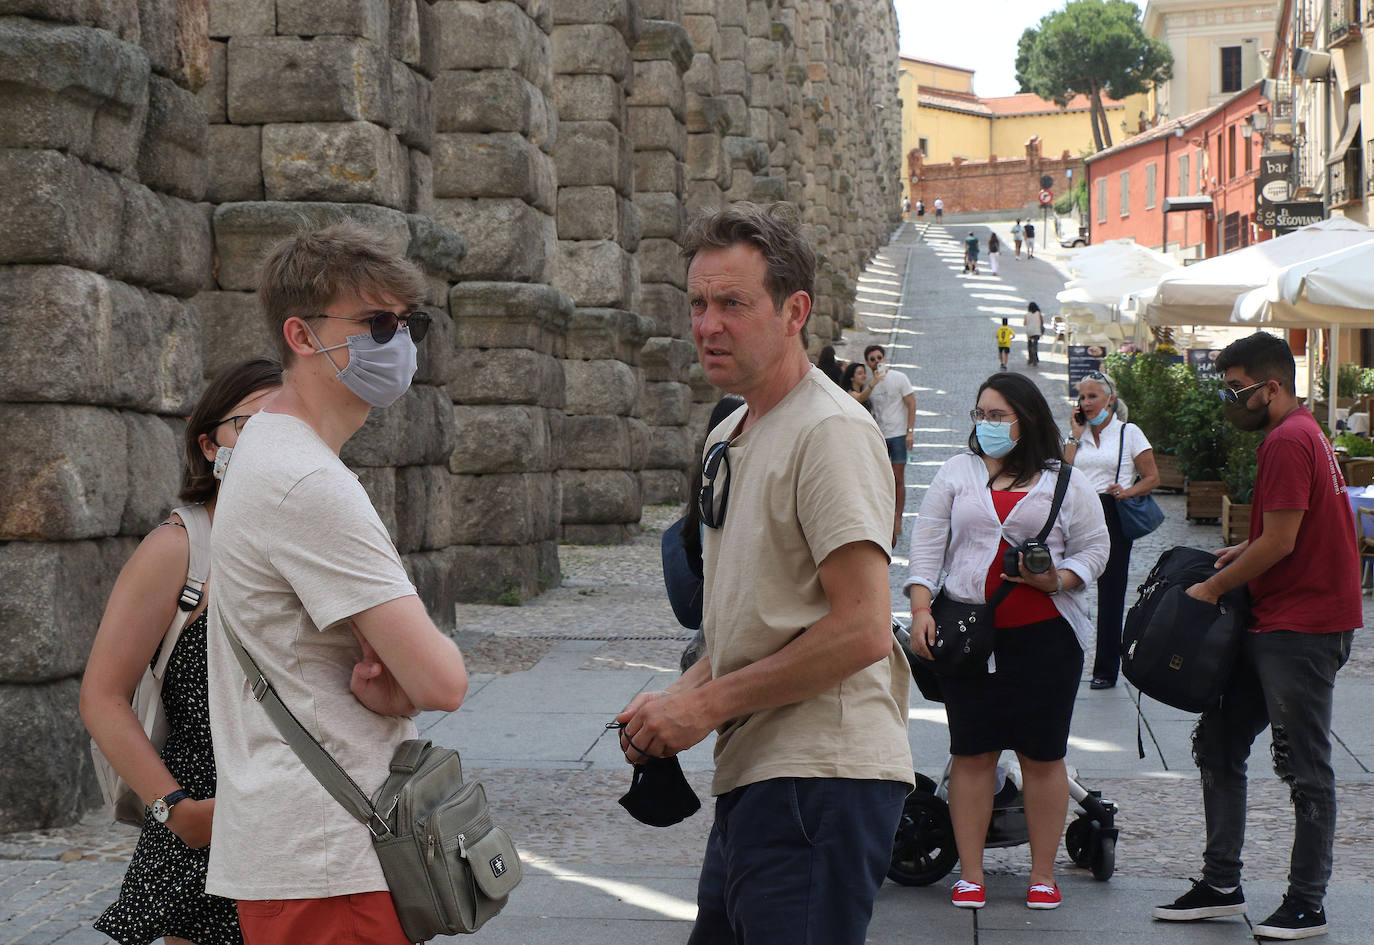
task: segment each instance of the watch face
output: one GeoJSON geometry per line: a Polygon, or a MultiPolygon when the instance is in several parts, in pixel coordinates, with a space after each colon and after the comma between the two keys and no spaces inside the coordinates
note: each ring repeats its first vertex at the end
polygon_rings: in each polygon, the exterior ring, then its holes
{"type": "Polygon", "coordinates": [[[160,823],[166,823],[170,814],[170,809],[163,798],[158,798],[152,803],[151,808],[154,818],[160,823]]]}

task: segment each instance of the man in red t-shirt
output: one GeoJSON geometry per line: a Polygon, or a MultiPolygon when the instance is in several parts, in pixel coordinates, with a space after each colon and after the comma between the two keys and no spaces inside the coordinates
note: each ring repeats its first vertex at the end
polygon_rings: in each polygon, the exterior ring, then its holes
{"type": "Polygon", "coordinates": [[[1290,785],[1295,811],[1295,828],[1288,887],[1281,907],[1251,930],[1256,937],[1297,939],[1326,933],[1323,901],[1331,871],[1336,805],[1330,736],[1335,675],[1349,655],[1354,628],[1362,626],[1360,574],[1353,519],[1344,482],[1329,444],[1311,414],[1295,396],[1293,357],[1284,339],[1258,332],[1229,345],[1215,361],[1227,387],[1222,393],[1226,417],[1241,430],[1262,430],[1249,541],[1220,551],[1217,574],[1187,590],[1190,596],[1211,602],[1227,591],[1248,583],[1251,601],[1249,629],[1220,707],[1203,713],[1194,734],[1194,754],[1200,770],[1207,830],[1202,879],[1174,903],[1153,909],[1155,919],[1192,920],[1245,913],[1240,881],[1246,806],[1246,763],[1254,737],[1271,725],[1275,773],[1290,785]]]}

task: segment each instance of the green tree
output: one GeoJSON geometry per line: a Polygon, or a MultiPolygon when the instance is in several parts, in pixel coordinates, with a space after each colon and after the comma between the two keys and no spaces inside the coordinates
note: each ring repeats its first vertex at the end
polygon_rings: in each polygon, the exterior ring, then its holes
{"type": "Polygon", "coordinates": [[[1142,92],[1172,77],[1172,55],[1166,45],[1143,34],[1138,6],[1128,0],[1069,0],[1064,9],[1044,16],[1036,27],[1025,30],[1018,43],[1015,71],[1022,90],[1032,92],[1064,108],[1075,94],[1086,94],[1090,103],[1090,117],[1097,151],[1113,145],[1102,99],[1104,93],[1118,100],[1142,92]]]}

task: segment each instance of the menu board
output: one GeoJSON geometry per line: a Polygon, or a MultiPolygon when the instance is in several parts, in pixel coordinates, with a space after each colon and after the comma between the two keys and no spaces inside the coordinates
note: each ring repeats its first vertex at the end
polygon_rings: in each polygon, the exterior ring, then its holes
{"type": "Polygon", "coordinates": [[[1194,369],[1199,380],[1221,380],[1221,372],[1216,369],[1215,362],[1221,353],[1219,349],[1195,349],[1189,348],[1186,352],[1187,363],[1194,369]]]}
{"type": "Polygon", "coordinates": [[[1077,383],[1088,373],[1101,370],[1103,360],[1108,352],[1108,348],[1103,345],[1069,345],[1067,349],[1068,369],[1068,393],[1070,401],[1078,401],[1077,383]]]}

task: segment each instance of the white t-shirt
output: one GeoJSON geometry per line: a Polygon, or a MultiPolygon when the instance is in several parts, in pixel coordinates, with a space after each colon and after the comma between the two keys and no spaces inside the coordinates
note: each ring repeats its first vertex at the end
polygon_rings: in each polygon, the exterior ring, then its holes
{"type": "MultiPolygon", "coordinates": [[[[704,529],[704,632],[713,674],[718,678],[777,652],[832,610],[820,581],[819,566],[832,551],[846,544],[867,540],[888,554],[895,498],[887,453],[869,414],[814,366],[781,402],[731,442],[727,455],[730,478],[728,511],[721,529],[704,529]]],[[[841,778],[913,782],[907,724],[910,671],[895,641],[886,658],[870,664],[828,690],[793,704],[762,710],[726,723],[717,735],[712,793],[718,796],[744,785],[778,777],[841,778]]],[[[736,431],[748,408],[740,407],[708,435],[707,448],[736,431]]]]}
{"type": "Polygon", "coordinates": [[[870,400],[873,406],[873,415],[884,437],[888,438],[906,435],[908,424],[908,415],[904,400],[905,395],[914,393],[913,385],[905,375],[889,368],[884,377],[875,384],[870,400]]]}
{"type": "Polygon", "coordinates": [[[935,209],[939,210],[943,210],[943,202],[941,198],[936,198],[933,205],[935,209]]]}
{"type": "Polygon", "coordinates": [[[368,830],[331,797],[286,744],[250,689],[219,624],[219,607],[294,716],[329,751],[369,798],[384,780],[396,745],[416,734],[410,719],[378,715],[365,707],[349,691],[350,676],[361,650],[346,621],[366,609],[415,593],[389,536],[357,478],[307,424],[290,415],[262,412],[249,420],[240,436],[218,498],[212,538],[213,591],[209,613],[208,656],[210,721],[217,767],[217,795],[206,891],[242,900],[321,898],[387,889],[368,830]]]}
{"type": "Polygon", "coordinates": [[[1128,488],[1135,480],[1137,473],[1133,458],[1152,447],[1141,430],[1133,423],[1124,424],[1114,416],[1099,431],[1100,443],[1095,442],[1091,430],[1085,430],[1073,461],[1074,467],[1085,474],[1095,491],[1103,494],[1114,480],[1120,485],[1128,488]],[[1121,454],[1121,466],[1117,473],[1118,454],[1124,429],[1125,447],[1121,454]]]}
{"type": "Polygon", "coordinates": [[[1028,336],[1037,337],[1043,334],[1044,323],[1043,318],[1043,312],[1035,312],[1027,311],[1024,320],[1024,325],[1027,330],[1028,336]]]}

